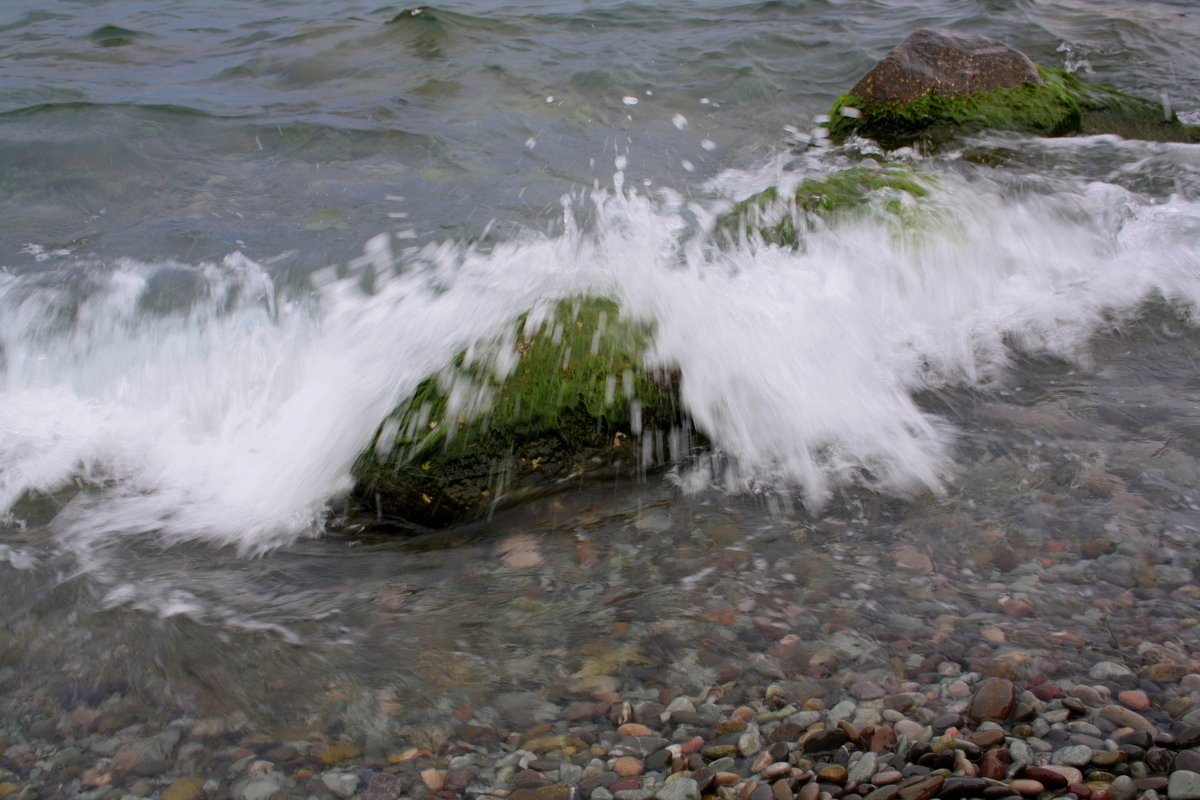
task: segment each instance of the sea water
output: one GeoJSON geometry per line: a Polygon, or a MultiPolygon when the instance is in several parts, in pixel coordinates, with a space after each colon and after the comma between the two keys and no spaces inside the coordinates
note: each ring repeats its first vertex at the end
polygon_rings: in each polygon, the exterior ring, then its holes
{"type": "MultiPolygon", "coordinates": [[[[557,610],[512,605],[505,538],[534,529],[543,558],[570,560],[585,527],[622,542],[603,584],[616,592],[675,540],[735,519],[746,540],[834,520],[865,526],[865,552],[951,512],[1017,524],[1048,470],[1132,462],[1170,444],[1170,467],[1142,477],[1194,544],[1195,307],[1200,295],[1200,148],[1095,137],[1053,140],[991,135],[937,155],[891,154],[926,177],[920,225],[901,229],[888,213],[818,223],[797,250],[723,236],[715,221],[738,200],[769,186],[788,187],[856,163],[857,154],[821,142],[818,116],[880,56],[920,24],[1000,36],[1043,63],[1167,103],[1189,122],[1200,120],[1200,23],[1186,3],[899,4],[864,2],[454,4],[415,8],[339,3],[62,2],[7,7],[0,17],[0,599],[6,639],[0,649],[12,720],[29,712],[40,680],[59,693],[120,684],[195,711],[220,693],[265,719],[298,713],[258,666],[274,662],[284,685],[346,681],[354,698],[398,687],[441,708],[514,680],[553,681],[533,666],[608,624],[597,594],[580,581],[557,610]],[[679,370],[683,405],[712,448],[638,484],[577,493],[444,539],[382,540],[345,502],[351,467],[391,408],[468,346],[493,337],[523,313],[581,293],[605,295],[655,327],[648,362],[679,370]],[[395,671],[402,653],[436,650],[425,633],[437,628],[495,673],[454,684],[430,666],[395,671]],[[384,635],[374,613],[398,597],[384,635]]],[[[1021,523],[1080,535],[1076,513],[1112,518],[1082,502],[1021,523]]]]}

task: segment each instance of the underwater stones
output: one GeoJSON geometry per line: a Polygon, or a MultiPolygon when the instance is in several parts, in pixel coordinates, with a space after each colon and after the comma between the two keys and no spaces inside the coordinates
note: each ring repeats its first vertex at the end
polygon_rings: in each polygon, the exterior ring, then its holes
{"type": "Polygon", "coordinates": [[[561,301],[542,319],[524,315],[493,341],[476,343],[437,376],[422,383],[381,425],[371,446],[355,465],[355,500],[382,519],[398,519],[421,526],[442,527],[477,519],[495,510],[538,497],[584,479],[631,475],[667,457],[667,434],[684,425],[678,410],[674,375],[647,371],[640,358],[651,337],[651,326],[622,317],[614,301],[581,296],[561,301]]]}
{"type": "Polygon", "coordinates": [[[1106,87],[1085,83],[1064,70],[1036,65],[1022,53],[994,39],[922,28],[889,53],[831,108],[828,137],[839,144],[854,134],[876,141],[888,150],[919,143],[932,148],[954,138],[984,131],[1012,131],[1050,137],[1108,133],[1136,139],[1182,142],[1200,142],[1200,128],[1182,124],[1174,113],[1162,103],[1135,97],[1106,87]]]}
{"type": "Polygon", "coordinates": [[[887,54],[849,92],[872,103],[911,101],[924,95],[949,96],[1018,86],[1027,81],[1038,85],[1043,82],[1033,62],[1023,53],[997,40],[985,36],[959,33],[931,28],[920,28],[887,54]]]}

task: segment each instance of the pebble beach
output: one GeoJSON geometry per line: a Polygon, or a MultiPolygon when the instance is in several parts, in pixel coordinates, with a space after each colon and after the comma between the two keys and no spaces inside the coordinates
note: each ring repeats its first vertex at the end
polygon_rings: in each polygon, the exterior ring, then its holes
{"type": "MultiPolygon", "coordinates": [[[[1111,538],[1027,538],[1024,543],[978,532],[955,548],[904,537],[903,526],[879,517],[874,527],[893,531],[891,544],[855,534],[856,522],[831,516],[801,524],[744,508],[696,508],[660,487],[599,511],[582,498],[549,499],[541,510],[571,535],[531,535],[528,515],[507,522],[463,552],[463,571],[490,575],[487,592],[506,586],[505,607],[526,613],[551,600],[566,619],[556,634],[565,645],[498,670],[527,670],[524,680],[486,678],[453,647],[428,653],[416,666],[478,691],[451,692],[409,725],[369,728],[338,718],[354,699],[309,687],[317,713],[288,726],[257,721],[240,710],[212,716],[200,705],[152,711],[131,692],[6,697],[6,711],[15,722],[0,729],[0,796],[14,800],[55,797],[270,800],[286,798],[456,798],[683,800],[687,798],[901,800],[1022,797],[1091,800],[1193,800],[1200,797],[1200,587],[1193,580],[1196,558],[1156,528],[1161,516],[1115,491],[1097,499],[1092,510],[1109,509],[1111,538]],[[560,584],[572,580],[582,604],[588,574],[609,573],[611,589],[587,600],[594,616],[584,635],[571,639],[570,618],[585,619],[560,584]]],[[[420,615],[421,592],[374,584],[361,588],[376,617],[420,615]]],[[[422,699],[373,687],[369,699],[378,718],[400,719],[422,699]]],[[[937,512],[962,522],[961,503],[937,512]]]]}

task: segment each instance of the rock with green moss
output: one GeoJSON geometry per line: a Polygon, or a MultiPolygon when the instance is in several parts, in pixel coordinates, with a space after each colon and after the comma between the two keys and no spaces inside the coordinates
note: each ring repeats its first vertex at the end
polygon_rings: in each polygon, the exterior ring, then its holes
{"type": "Polygon", "coordinates": [[[991,38],[921,28],[891,52],[831,108],[828,131],[831,140],[841,143],[853,134],[872,139],[888,149],[916,144],[931,148],[960,136],[990,130],[1020,132],[1051,137],[1104,133],[1156,141],[1200,142],[1200,127],[1183,125],[1162,103],[1131,96],[1106,87],[1085,83],[1064,70],[1034,65],[1025,55],[991,38]]]}
{"type": "Polygon", "coordinates": [[[492,511],[590,479],[612,476],[632,476],[662,453],[666,434],[684,424],[677,404],[676,375],[649,370],[641,359],[653,333],[650,325],[624,317],[611,300],[587,297],[561,301],[547,314],[524,314],[507,333],[469,348],[439,375],[427,380],[383,422],[372,445],[355,466],[357,501],[371,512],[428,527],[444,527],[484,516],[492,511]]]}
{"type": "Polygon", "coordinates": [[[721,225],[739,237],[759,237],[766,242],[788,247],[800,247],[806,234],[821,220],[828,222],[836,218],[860,214],[878,213],[895,225],[897,232],[911,230],[932,211],[918,207],[916,200],[928,196],[933,177],[919,173],[906,165],[871,162],[865,165],[840,170],[825,177],[805,179],[793,191],[784,192],[772,187],[740,202],[721,221],[721,225]]]}

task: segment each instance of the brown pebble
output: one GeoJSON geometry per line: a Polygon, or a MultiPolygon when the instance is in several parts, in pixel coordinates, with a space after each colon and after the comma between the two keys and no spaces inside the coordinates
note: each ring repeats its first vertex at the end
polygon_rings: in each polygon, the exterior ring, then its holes
{"type": "Polygon", "coordinates": [[[899,797],[903,800],[928,800],[936,795],[941,789],[945,779],[941,776],[927,776],[907,786],[902,786],[899,791],[899,797]]]}
{"type": "Polygon", "coordinates": [[[1111,704],[1102,707],[1099,712],[1100,716],[1122,726],[1129,727],[1139,731],[1156,732],[1156,727],[1144,717],[1131,709],[1111,704]]]}
{"type": "Polygon", "coordinates": [[[980,762],[979,771],[980,777],[995,780],[1000,780],[1004,778],[1007,772],[1008,752],[1007,748],[999,747],[985,752],[980,762]]]}
{"type": "Polygon", "coordinates": [[[862,800],[893,800],[899,795],[899,787],[892,785],[884,785],[875,789],[866,795],[862,800]]]}
{"type": "Polygon", "coordinates": [[[1126,690],[1118,693],[1118,700],[1128,707],[1137,711],[1143,711],[1149,709],[1151,705],[1148,695],[1144,691],[1138,690],[1126,690]]]}
{"type": "Polygon", "coordinates": [[[1016,690],[1012,682],[1002,678],[991,678],[982,682],[977,688],[967,710],[968,715],[973,721],[980,722],[988,720],[1003,721],[1010,715],[1016,702],[1016,690]]]}
{"type": "Polygon", "coordinates": [[[629,722],[622,725],[617,729],[617,736],[622,739],[634,736],[651,736],[655,735],[654,731],[645,725],[638,723],[629,722]]]}
{"type": "Polygon", "coordinates": [[[638,758],[631,756],[623,756],[616,759],[613,764],[613,770],[619,775],[627,778],[639,775],[644,771],[644,763],[638,758]]]}
{"type": "Polygon", "coordinates": [[[832,783],[840,785],[845,784],[848,774],[846,767],[838,764],[833,764],[824,767],[817,772],[817,781],[832,783]]]}
{"type": "Polygon", "coordinates": [[[733,786],[742,780],[742,776],[731,772],[719,772],[715,774],[714,782],[716,786],[733,786]]]}
{"type": "MultiPolygon", "coordinates": [[[[160,794],[160,800],[196,800],[203,793],[204,778],[197,776],[189,776],[176,779],[160,794]]],[[[0,797],[4,796],[4,792],[0,789],[0,797]]]]}
{"type": "Polygon", "coordinates": [[[885,726],[876,729],[872,735],[869,742],[868,748],[871,752],[878,753],[882,753],[890,751],[896,745],[897,737],[895,729],[889,726],[885,726]]]}
{"type": "Polygon", "coordinates": [[[870,781],[877,786],[883,786],[897,783],[901,780],[903,776],[901,772],[894,770],[886,770],[875,775],[870,781]]]}
{"type": "Polygon", "coordinates": [[[1009,786],[1014,790],[1023,795],[1031,796],[1035,796],[1046,790],[1044,785],[1038,781],[1030,779],[1016,779],[1009,782],[1009,786]]]}
{"type": "Polygon", "coordinates": [[[802,787],[797,795],[797,800],[816,800],[820,797],[821,789],[818,783],[814,782],[809,782],[802,787]]]}
{"type": "Polygon", "coordinates": [[[1023,618],[1032,615],[1034,611],[1033,606],[1027,602],[1015,598],[1011,598],[1000,603],[1001,607],[1008,615],[1017,618],[1023,618]]]}
{"type": "Polygon", "coordinates": [[[447,774],[447,770],[431,769],[420,771],[421,782],[431,791],[438,791],[444,788],[447,774]]]}
{"type": "Polygon", "coordinates": [[[755,717],[756,713],[754,709],[747,706],[740,706],[731,713],[731,720],[744,723],[748,723],[755,717]]]}
{"type": "Polygon", "coordinates": [[[786,762],[773,762],[761,770],[762,774],[765,778],[772,779],[779,778],[790,774],[791,770],[791,765],[786,762]]]}
{"type": "Polygon", "coordinates": [[[1002,730],[986,729],[973,732],[967,737],[969,741],[979,747],[985,749],[997,746],[1001,744],[1005,741],[1005,734],[1002,730]]]}

